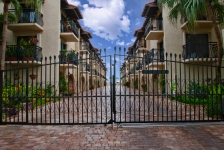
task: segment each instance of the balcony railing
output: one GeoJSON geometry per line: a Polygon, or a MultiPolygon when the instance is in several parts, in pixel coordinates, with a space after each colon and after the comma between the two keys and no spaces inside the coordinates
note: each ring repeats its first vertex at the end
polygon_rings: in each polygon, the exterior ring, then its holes
{"type": "MultiPolygon", "coordinates": [[[[18,18],[17,22],[9,22],[9,24],[12,23],[36,23],[40,25],[41,26],[43,26],[43,17],[42,19],[43,15],[40,12],[36,11],[34,10],[36,9],[22,9],[22,11],[18,17],[18,18]]],[[[9,13],[16,15],[15,14],[15,9],[9,9],[9,13]]]]}
{"type": "Polygon", "coordinates": [[[90,75],[94,75],[98,76],[99,74],[99,72],[97,70],[93,69],[92,68],[90,75]]]}
{"type": "Polygon", "coordinates": [[[137,72],[135,67],[134,67],[130,69],[128,73],[128,75],[133,74],[135,74],[137,72]]]}
{"type": "Polygon", "coordinates": [[[150,19],[145,27],[145,31],[144,36],[146,37],[151,30],[157,31],[158,30],[163,30],[163,20],[161,20],[155,19],[155,20],[151,18],[150,19]],[[156,21],[156,24],[154,25],[153,26],[153,21],[156,21]]]}
{"type": "Polygon", "coordinates": [[[146,56],[146,60],[145,61],[146,65],[147,65],[153,62],[157,63],[158,62],[164,62],[164,49],[154,49],[150,50],[149,52],[147,52],[146,56]]]}
{"type": "Polygon", "coordinates": [[[182,55],[183,59],[198,58],[217,58],[218,54],[218,47],[216,42],[200,43],[196,43],[190,42],[192,43],[188,43],[184,45],[183,46],[183,50],[182,55]]]}
{"type": "Polygon", "coordinates": [[[30,61],[34,60],[36,61],[40,61],[42,57],[42,48],[38,46],[30,45],[7,45],[6,47],[6,51],[5,60],[8,61],[30,61]]]}
{"type": "Polygon", "coordinates": [[[81,46],[80,44],[80,50],[86,50],[90,53],[91,53],[90,46],[89,48],[89,43],[87,42],[80,42],[81,46]]]}
{"type": "Polygon", "coordinates": [[[81,62],[80,65],[80,71],[86,71],[90,72],[91,68],[89,64],[85,62],[81,62]]]}
{"type": "Polygon", "coordinates": [[[78,30],[78,29],[75,23],[71,20],[72,21],[61,20],[61,32],[72,32],[76,35],[77,39],[79,37],[78,30]]]}
{"type": "Polygon", "coordinates": [[[78,65],[78,53],[77,53],[73,51],[60,51],[60,62],[61,64],[65,64],[70,63],[68,64],[78,65]]]}

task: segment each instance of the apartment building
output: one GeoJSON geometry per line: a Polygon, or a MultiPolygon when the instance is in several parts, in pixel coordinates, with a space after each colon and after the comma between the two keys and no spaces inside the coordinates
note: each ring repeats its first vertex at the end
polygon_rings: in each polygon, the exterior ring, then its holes
{"type": "MultiPolygon", "coordinates": [[[[83,29],[79,22],[83,17],[80,10],[77,6],[69,4],[66,0],[57,0],[55,1],[43,1],[42,5],[39,11],[33,9],[27,8],[25,4],[21,0],[21,5],[23,8],[18,20],[8,23],[6,54],[5,60],[6,62],[6,68],[18,68],[22,66],[36,66],[35,70],[30,68],[28,74],[38,73],[37,80],[45,82],[50,81],[58,81],[61,75],[67,80],[69,86],[75,94],[84,91],[89,90],[90,83],[95,81],[100,87],[106,80],[106,69],[105,65],[101,59],[98,49],[93,47],[90,41],[92,37],[91,33],[83,29]],[[54,56],[56,57],[55,61],[60,63],[55,64],[54,67],[43,70],[39,66],[45,64],[54,63],[54,56]],[[102,70],[100,74],[96,74],[96,79],[93,79],[91,72],[92,68],[92,62],[94,62],[94,69],[102,70]]],[[[9,10],[10,14],[16,14],[12,4],[9,10]]],[[[1,13],[3,10],[3,5],[1,2],[1,13]]],[[[23,70],[19,73],[25,74],[25,70],[23,70]]],[[[25,81],[26,76],[23,76],[24,79],[20,79],[25,81]]]]}
{"type": "MultiPolygon", "coordinates": [[[[142,89],[141,85],[146,84],[152,86],[147,88],[150,92],[157,93],[161,90],[158,85],[158,79],[162,77],[162,74],[142,74],[142,70],[167,70],[170,73],[166,74],[166,80],[172,82],[174,79],[176,83],[180,79],[180,75],[189,72],[188,76],[185,77],[185,80],[189,80],[193,76],[197,75],[198,80],[203,74],[207,74],[206,70],[202,67],[198,69],[194,69],[194,64],[201,64],[203,58],[209,58],[209,63],[214,64],[218,57],[217,50],[218,50],[216,36],[213,27],[212,22],[205,17],[203,17],[199,20],[196,21],[196,27],[194,32],[188,30],[187,25],[187,20],[183,18],[180,18],[176,25],[171,24],[168,15],[170,11],[166,8],[159,8],[156,0],[146,3],[143,9],[141,16],[145,18],[145,20],[141,28],[137,29],[134,33],[136,39],[133,46],[129,47],[128,56],[125,61],[121,68],[122,73],[122,83],[130,82],[130,87],[134,85],[135,78],[138,82],[138,88],[142,89]],[[180,67],[184,68],[186,69],[178,69],[174,66],[171,66],[171,63],[165,63],[164,60],[172,60],[179,61],[180,67]],[[175,60],[175,54],[177,54],[177,60],[175,60]],[[168,57],[166,57],[165,53],[168,53],[168,57]]],[[[215,66],[209,72],[209,78],[215,77],[215,66]]]]}

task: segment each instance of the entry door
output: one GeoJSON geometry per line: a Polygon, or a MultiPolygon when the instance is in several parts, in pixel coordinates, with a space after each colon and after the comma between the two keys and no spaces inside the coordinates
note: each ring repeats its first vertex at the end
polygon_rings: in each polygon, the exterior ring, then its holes
{"type": "Polygon", "coordinates": [[[203,58],[208,57],[209,57],[208,39],[208,34],[186,34],[186,57],[189,58],[195,58],[199,57],[200,58],[205,57],[203,58]]]}

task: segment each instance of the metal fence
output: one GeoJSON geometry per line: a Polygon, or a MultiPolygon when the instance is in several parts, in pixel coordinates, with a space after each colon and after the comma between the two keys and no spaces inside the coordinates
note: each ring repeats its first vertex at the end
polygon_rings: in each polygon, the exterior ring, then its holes
{"type": "Polygon", "coordinates": [[[113,64],[111,55],[100,56],[100,59],[94,60],[96,58],[78,59],[78,55],[75,55],[74,63],[70,63],[68,56],[62,61],[62,56],[46,58],[39,60],[6,62],[6,70],[0,70],[0,91],[1,95],[0,100],[0,124],[91,124],[124,123],[168,122],[208,121],[219,121],[223,120],[224,110],[224,81],[223,74],[224,68],[222,59],[222,66],[217,66],[217,58],[201,58],[183,59],[182,55],[170,54],[160,54],[159,57],[148,57],[147,53],[139,53],[138,56],[127,56],[119,50],[119,54],[113,56],[113,64]],[[101,62],[105,61],[110,68],[106,68],[105,64],[101,62]]]}
{"type": "MultiPolygon", "coordinates": [[[[106,68],[103,64],[96,66],[101,70],[99,74],[90,74],[91,67],[86,61],[92,62],[90,59],[74,60],[75,63],[70,63],[68,55],[63,61],[61,56],[57,57],[51,57],[43,59],[37,62],[33,60],[31,61],[16,61],[6,62],[6,70],[0,71],[0,77],[1,81],[0,90],[1,95],[0,100],[0,124],[96,124],[105,124],[109,122],[111,118],[110,89],[111,89],[110,85],[107,85],[105,76],[107,76],[106,68]],[[84,73],[83,70],[87,70],[84,73]]],[[[101,57],[106,60],[111,58],[101,57]]]]}

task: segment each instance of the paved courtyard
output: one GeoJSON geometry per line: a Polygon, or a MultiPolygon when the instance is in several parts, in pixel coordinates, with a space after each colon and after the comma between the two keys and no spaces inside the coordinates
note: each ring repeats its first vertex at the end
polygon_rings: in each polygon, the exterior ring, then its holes
{"type": "MultiPolygon", "coordinates": [[[[74,95],[74,97],[67,98],[61,97],[59,101],[54,102],[52,101],[47,104],[43,104],[42,107],[40,106],[33,109],[29,109],[27,113],[25,109],[19,111],[18,115],[3,119],[4,122],[26,122],[26,116],[28,113],[28,123],[35,123],[39,124],[44,123],[64,123],[68,124],[91,123],[107,123],[111,118],[111,91],[109,86],[108,86],[91,91],[85,92],[78,95],[74,95]]],[[[135,90],[128,88],[117,86],[116,89],[116,122],[142,122],[165,121],[191,121],[212,120],[216,120],[216,117],[211,118],[207,117],[205,107],[202,105],[190,105],[178,102],[175,100],[171,100],[164,97],[160,95],[150,95],[141,91],[135,90]]]]}
{"type": "Polygon", "coordinates": [[[133,150],[174,149],[199,150],[197,149],[206,150],[224,150],[224,122],[220,123],[196,123],[192,124],[186,123],[159,124],[123,125],[123,128],[117,128],[117,125],[110,125],[106,126],[94,125],[72,126],[71,125],[51,126],[14,125],[4,125],[0,126],[0,140],[1,150],[28,150],[32,149],[41,150],[68,150],[72,149],[77,150],[99,149],[103,150],[108,149],[118,149],[116,150],[124,149],[133,150]]]}

